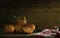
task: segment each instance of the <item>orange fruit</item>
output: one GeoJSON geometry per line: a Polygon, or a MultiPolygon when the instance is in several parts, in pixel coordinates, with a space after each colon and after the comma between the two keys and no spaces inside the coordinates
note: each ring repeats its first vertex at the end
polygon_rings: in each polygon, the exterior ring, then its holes
{"type": "Polygon", "coordinates": [[[22,30],[23,26],[21,25],[15,25],[15,31],[18,32],[22,32],[22,30]]]}
{"type": "Polygon", "coordinates": [[[23,30],[25,33],[33,33],[35,29],[35,25],[33,24],[26,24],[28,25],[24,27],[23,30]]]}
{"type": "Polygon", "coordinates": [[[10,24],[11,25],[6,25],[4,29],[5,32],[10,33],[14,32],[14,25],[10,24]]]}

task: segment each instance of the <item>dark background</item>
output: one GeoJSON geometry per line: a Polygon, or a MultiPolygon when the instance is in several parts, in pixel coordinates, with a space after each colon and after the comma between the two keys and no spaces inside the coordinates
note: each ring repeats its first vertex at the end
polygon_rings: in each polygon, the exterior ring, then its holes
{"type": "Polygon", "coordinates": [[[28,22],[33,23],[37,25],[39,29],[42,29],[52,27],[55,25],[56,25],[60,26],[60,0],[0,0],[0,28],[4,27],[6,23],[7,24],[12,22],[13,24],[16,20],[16,17],[13,16],[21,16],[19,17],[23,16],[26,16],[28,22]]]}

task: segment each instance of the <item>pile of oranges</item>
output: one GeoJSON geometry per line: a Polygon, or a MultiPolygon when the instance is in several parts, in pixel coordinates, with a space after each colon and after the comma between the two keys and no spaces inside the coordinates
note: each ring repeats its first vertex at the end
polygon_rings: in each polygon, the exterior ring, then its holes
{"type": "Polygon", "coordinates": [[[11,24],[7,25],[4,27],[4,31],[7,33],[13,33],[14,31],[19,32],[29,33],[33,33],[35,30],[35,25],[33,24],[28,24],[26,23],[26,19],[24,20],[18,20],[16,24],[16,25],[11,24]]]}

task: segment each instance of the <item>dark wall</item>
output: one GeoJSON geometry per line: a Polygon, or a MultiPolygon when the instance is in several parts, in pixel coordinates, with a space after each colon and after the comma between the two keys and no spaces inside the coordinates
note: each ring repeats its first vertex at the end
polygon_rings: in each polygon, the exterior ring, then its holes
{"type": "MultiPolygon", "coordinates": [[[[43,28],[47,28],[52,27],[57,24],[59,27],[60,23],[60,1],[58,0],[57,1],[53,0],[39,0],[41,1],[37,0],[39,1],[33,1],[35,0],[31,1],[33,0],[27,1],[23,1],[25,0],[21,1],[13,1],[11,4],[11,2],[7,5],[8,4],[5,4],[9,2],[4,2],[6,3],[4,4],[8,7],[4,7],[4,6],[0,8],[0,17],[1,21],[0,19],[1,24],[3,24],[7,22],[5,21],[9,22],[6,20],[10,19],[7,17],[16,16],[26,16],[28,22],[32,23],[37,24],[37,26],[40,28],[38,29],[43,28]]],[[[11,18],[11,20],[12,20],[12,19],[11,18]]],[[[1,26],[1,25],[0,24],[0,26],[1,26]]]]}

